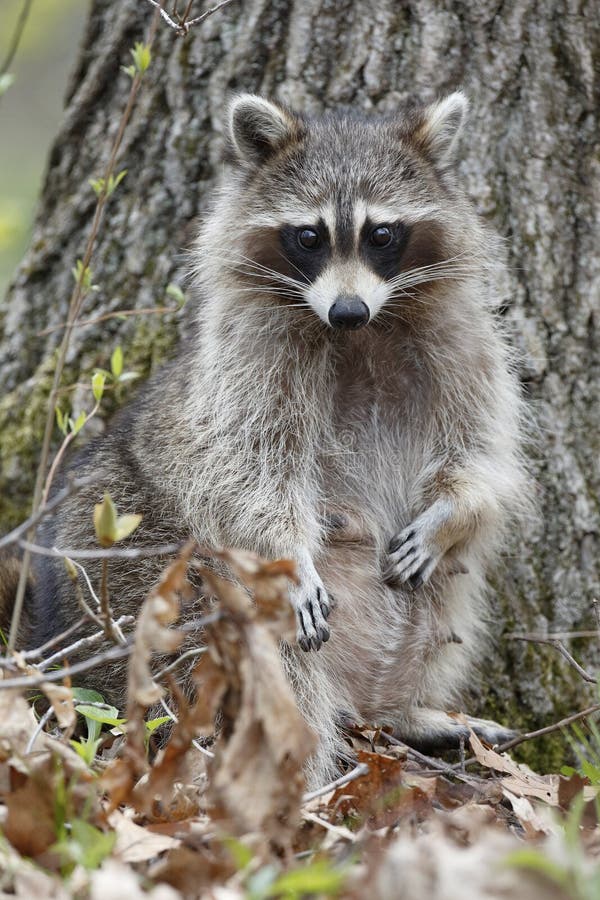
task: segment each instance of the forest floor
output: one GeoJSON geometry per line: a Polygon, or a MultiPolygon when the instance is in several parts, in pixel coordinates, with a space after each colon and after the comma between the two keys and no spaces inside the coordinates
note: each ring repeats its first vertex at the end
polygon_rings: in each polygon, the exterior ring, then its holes
{"type": "MultiPolygon", "coordinates": [[[[383,730],[359,723],[349,728],[346,766],[338,781],[307,794],[301,768],[315,747],[315,738],[299,714],[279,661],[278,644],[294,628],[286,588],[294,573],[289,561],[265,562],[249,554],[223,553],[220,560],[236,576],[236,582],[193,558],[193,548],[186,547],[145,602],[133,630],[125,636],[129,622],[105,622],[105,631],[81,636],[85,617],[52,645],[3,659],[0,705],[0,898],[188,898],[200,897],[218,900],[325,897],[425,900],[480,900],[484,898],[600,898],[598,769],[584,753],[581,772],[539,775],[471,735],[468,751],[455,763],[426,757],[392,738],[383,730]],[[128,698],[124,717],[94,691],[72,686],[68,658],[83,658],[83,668],[128,655],[128,698]],[[186,572],[193,565],[216,600],[203,619],[181,625],[190,590],[186,572]],[[191,628],[203,627],[205,646],[183,650],[158,671],[156,653],[174,655],[191,628]],[[192,701],[179,691],[173,672],[190,665],[197,695],[192,701]],[[171,718],[169,739],[156,740],[171,718]]],[[[594,755],[594,731],[580,737],[594,755]]]]}

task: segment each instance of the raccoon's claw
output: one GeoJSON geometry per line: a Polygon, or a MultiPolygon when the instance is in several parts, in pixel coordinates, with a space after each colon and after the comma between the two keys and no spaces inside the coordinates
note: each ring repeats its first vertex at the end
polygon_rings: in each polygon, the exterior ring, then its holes
{"type": "Polygon", "coordinates": [[[389,553],[388,564],[383,576],[386,581],[403,583],[408,582],[412,589],[416,589],[428,581],[439,562],[442,555],[428,537],[426,529],[414,523],[393,538],[389,546],[389,553]]]}
{"type": "Polygon", "coordinates": [[[330,639],[330,630],[326,620],[331,610],[331,604],[325,589],[319,585],[302,592],[300,597],[296,598],[294,603],[298,624],[297,637],[298,643],[302,650],[307,652],[311,650],[319,650],[323,644],[330,639]]]}

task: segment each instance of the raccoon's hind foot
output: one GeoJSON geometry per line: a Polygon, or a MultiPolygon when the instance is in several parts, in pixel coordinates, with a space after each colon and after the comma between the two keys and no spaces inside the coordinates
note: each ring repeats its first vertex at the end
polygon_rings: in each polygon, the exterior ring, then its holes
{"type": "Polygon", "coordinates": [[[330,637],[330,629],[327,622],[332,606],[332,602],[311,561],[299,564],[298,570],[301,584],[290,592],[290,599],[295,609],[298,627],[296,636],[298,644],[303,651],[318,650],[330,637]]]}
{"type": "Polygon", "coordinates": [[[419,709],[414,712],[404,725],[394,728],[393,735],[418,751],[429,755],[459,748],[462,741],[468,748],[469,737],[471,729],[482,741],[493,746],[500,745],[511,740],[517,736],[517,732],[506,728],[494,721],[466,716],[467,725],[441,711],[430,709],[419,709]]]}

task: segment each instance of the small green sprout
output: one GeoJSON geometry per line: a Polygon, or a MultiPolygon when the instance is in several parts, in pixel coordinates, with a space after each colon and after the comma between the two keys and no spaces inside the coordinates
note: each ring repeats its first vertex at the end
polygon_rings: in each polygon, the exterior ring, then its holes
{"type": "Polygon", "coordinates": [[[90,291],[98,291],[99,287],[93,283],[93,279],[92,272],[89,266],[84,267],[82,260],[78,259],[75,266],[71,269],[73,277],[76,283],[82,287],[84,293],[88,293],[90,291]]]}
{"type": "Polygon", "coordinates": [[[145,71],[149,68],[151,61],[151,52],[149,46],[141,42],[136,42],[133,49],[129,50],[133,59],[133,65],[121,67],[132,79],[137,75],[143,75],[145,71]]]}
{"type": "Polygon", "coordinates": [[[94,506],[94,526],[97,539],[102,547],[109,548],[115,543],[131,535],[138,526],[142,518],[140,514],[133,514],[117,516],[116,508],[109,494],[105,492],[103,502],[94,506]]]}
{"type": "Polygon", "coordinates": [[[89,183],[97,197],[104,195],[107,199],[111,196],[116,188],[121,182],[127,173],[126,168],[116,175],[117,176],[110,174],[107,182],[104,177],[99,177],[95,179],[89,179],[89,183]]]}

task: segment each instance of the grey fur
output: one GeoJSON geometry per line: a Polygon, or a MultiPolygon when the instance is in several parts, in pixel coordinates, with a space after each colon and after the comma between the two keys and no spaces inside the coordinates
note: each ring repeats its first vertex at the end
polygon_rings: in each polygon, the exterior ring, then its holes
{"type": "MultiPolygon", "coordinates": [[[[401,735],[418,741],[455,736],[465,729],[440,711],[455,705],[486,640],[486,573],[502,546],[507,526],[524,506],[526,475],[520,454],[522,403],[508,345],[495,312],[494,273],[497,244],[459,188],[451,159],[467,102],[460,93],[426,109],[417,106],[394,118],[365,120],[343,112],[308,121],[261,98],[237,97],[230,112],[230,163],[194,250],[194,274],[198,292],[197,329],[176,361],[156,375],[103,439],[92,447],[78,467],[99,473],[98,491],[88,490],[63,507],[54,540],[60,547],[93,544],[90,511],[104,489],[111,492],[119,511],[145,514],[135,541],[153,543],[191,535],[210,545],[248,548],[268,556],[296,559],[302,584],[291,596],[298,615],[300,647],[284,647],[283,657],[302,710],[322,738],[310,772],[313,784],[330,776],[338,737],[334,723],[340,711],[359,721],[390,724],[401,735]],[[395,278],[382,277],[358,251],[364,217],[377,224],[398,220],[412,230],[395,278]],[[311,277],[299,278],[278,244],[281,226],[313,226],[320,220],[329,230],[329,250],[311,277]],[[370,324],[356,331],[337,331],[328,326],[328,310],[340,294],[360,297],[369,306],[370,324]],[[341,218],[353,227],[350,254],[339,236],[341,218]]],[[[75,613],[69,586],[54,563],[54,581],[40,576],[37,602],[38,640],[75,613]]],[[[119,614],[136,609],[158,568],[155,561],[111,565],[112,602],[119,614]]]]}

